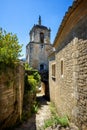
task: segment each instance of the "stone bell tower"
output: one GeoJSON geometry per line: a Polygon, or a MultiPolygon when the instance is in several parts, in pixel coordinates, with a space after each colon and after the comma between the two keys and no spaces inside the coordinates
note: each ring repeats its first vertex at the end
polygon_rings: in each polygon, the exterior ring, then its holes
{"type": "Polygon", "coordinates": [[[50,33],[51,31],[49,27],[49,29],[45,26],[42,25],[41,16],[39,16],[38,22],[39,23],[35,25],[34,23],[34,25],[30,31],[30,42],[27,44],[26,49],[26,60],[30,66],[34,68],[40,70],[38,71],[48,70],[48,59],[49,51],[52,47],[52,45],[50,43],[50,33]]]}

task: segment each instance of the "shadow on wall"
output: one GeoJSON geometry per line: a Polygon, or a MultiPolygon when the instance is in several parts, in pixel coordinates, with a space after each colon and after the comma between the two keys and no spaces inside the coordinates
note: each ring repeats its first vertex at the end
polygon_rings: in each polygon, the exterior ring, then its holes
{"type": "Polygon", "coordinates": [[[0,75],[0,130],[4,129],[4,128],[13,126],[16,123],[17,119],[21,120],[22,108],[23,101],[24,85],[24,70],[23,66],[20,65],[14,68],[8,67],[7,66],[6,71],[3,71],[0,75]]]}
{"type": "Polygon", "coordinates": [[[61,51],[64,47],[65,47],[72,41],[73,41],[74,38],[77,38],[79,40],[87,40],[87,34],[86,36],[87,32],[87,28],[86,30],[87,26],[86,21],[87,21],[87,17],[84,18],[78,22],[79,23],[75,26],[77,27],[72,28],[72,29],[69,33],[64,39],[63,37],[64,41],[63,39],[62,42],[57,46],[56,51],[57,52],[61,51]],[[84,33],[83,34],[83,32],[84,32],[84,33]]]}
{"type": "Polygon", "coordinates": [[[49,100],[50,100],[50,96],[49,87],[49,80],[48,71],[44,71],[46,70],[40,72],[41,78],[41,90],[44,94],[46,99],[49,100]]]}

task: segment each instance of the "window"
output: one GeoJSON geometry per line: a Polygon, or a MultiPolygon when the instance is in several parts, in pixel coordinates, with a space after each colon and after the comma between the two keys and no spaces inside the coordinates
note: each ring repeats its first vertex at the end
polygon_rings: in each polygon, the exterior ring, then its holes
{"type": "Polygon", "coordinates": [[[64,67],[63,63],[64,64],[62,59],[61,62],[61,75],[63,78],[63,65],[64,67]]]}
{"type": "Polygon", "coordinates": [[[52,76],[56,77],[55,76],[55,64],[53,64],[52,67],[52,76]]]}
{"type": "Polygon", "coordinates": [[[54,63],[52,66],[52,79],[55,80],[55,75],[56,77],[55,73],[56,67],[54,63]]]}
{"type": "Polygon", "coordinates": [[[40,66],[40,71],[44,70],[44,65],[42,63],[40,66]]]}
{"type": "Polygon", "coordinates": [[[44,43],[44,33],[41,32],[40,35],[40,42],[43,43],[44,43]]]}

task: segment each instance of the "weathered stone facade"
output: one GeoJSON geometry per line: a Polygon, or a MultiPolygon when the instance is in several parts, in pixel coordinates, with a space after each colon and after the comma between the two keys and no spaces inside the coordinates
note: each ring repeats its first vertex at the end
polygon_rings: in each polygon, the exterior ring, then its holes
{"type": "Polygon", "coordinates": [[[39,70],[40,71],[44,70],[48,70],[48,57],[49,51],[52,47],[52,45],[50,43],[50,31],[51,31],[49,27],[49,29],[45,26],[41,25],[41,17],[39,17],[39,20],[37,25],[34,25],[30,32],[30,41],[28,45],[26,47],[26,59],[30,66],[34,68],[39,70]]]}
{"type": "Polygon", "coordinates": [[[53,46],[55,47],[56,51],[55,56],[55,60],[51,61],[49,61],[49,79],[50,93],[50,97],[51,99],[55,104],[57,108],[59,115],[67,115],[70,119],[73,122],[77,125],[78,125],[81,130],[87,130],[87,1],[85,0],[78,0],[73,3],[72,7],[70,7],[63,20],[55,39],[53,46]],[[55,64],[55,75],[53,78],[52,73],[52,65],[55,64]]]}
{"type": "Polygon", "coordinates": [[[21,119],[22,111],[23,100],[24,86],[24,70],[23,66],[20,65],[15,68],[11,69],[10,67],[6,67],[6,70],[1,73],[0,74],[0,130],[4,128],[12,126],[17,120],[17,119],[21,119]]]}

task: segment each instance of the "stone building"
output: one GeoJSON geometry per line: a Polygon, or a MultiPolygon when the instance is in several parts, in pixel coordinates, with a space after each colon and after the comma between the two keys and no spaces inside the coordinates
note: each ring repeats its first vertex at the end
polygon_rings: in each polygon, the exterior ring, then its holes
{"type": "Polygon", "coordinates": [[[71,121],[78,125],[80,130],[87,130],[87,0],[77,0],[75,1],[74,1],[72,6],[70,7],[69,7],[68,11],[65,15],[62,22],[60,27],[57,33],[54,41],[53,46],[55,48],[55,52],[50,55],[49,58],[49,80],[50,94],[51,102],[52,100],[55,104],[57,108],[58,112],[60,116],[64,115],[68,116],[71,121]]]}
{"type": "Polygon", "coordinates": [[[49,51],[52,47],[52,45],[50,43],[50,32],[51,32],[50,28],[48,29],[45,25],[44,27],[41,23],[41,17],[39,16],[38,24],[34,25],[31,30],[30,33],[30,41],[28,45],[27,43],[26,50],[26,59],[30,66],[34,68],[40,70],[38,71],[48,70],[48,59],[49,51]]]}

